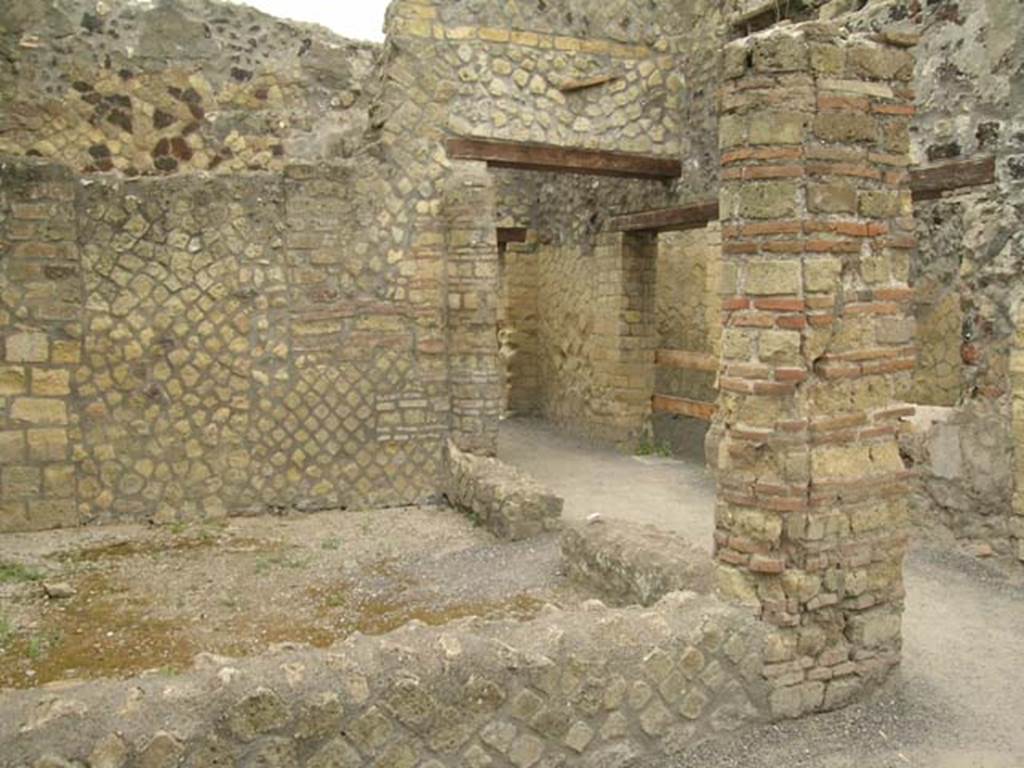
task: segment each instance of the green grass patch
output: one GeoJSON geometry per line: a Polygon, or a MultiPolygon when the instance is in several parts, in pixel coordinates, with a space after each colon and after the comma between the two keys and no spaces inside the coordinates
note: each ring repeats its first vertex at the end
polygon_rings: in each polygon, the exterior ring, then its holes
{"type": "Polygon", "coordinates": [[[672,451],[670,446],[666,443],[656,443],[645,438],[638,445],[635,454],[642,457],[655,456],[662,458],[672,458],[672,451]]]}
{"type": "Polygon", "coordinates": [[[0,563],[0,584],[21,583],[34,582],[39,581],[43,578],[43,574],[36,570],[20,564],[12,563],[0,563]]]}

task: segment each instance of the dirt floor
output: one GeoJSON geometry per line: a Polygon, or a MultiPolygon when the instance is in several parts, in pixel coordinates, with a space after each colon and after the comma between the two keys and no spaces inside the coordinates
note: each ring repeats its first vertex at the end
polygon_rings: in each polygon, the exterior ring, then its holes
{"type": "Polygon", "coordinates": [[[526,471],[565,499],[563,516],[569,520],[583,520],[595,512],[610,517],[618,517],[683,533],[697,546],[710,552],[714,528],[715,485],[702,464],[657,456],[625,456],[610,448],[598,446],[558,430],[541,420],[516,418],[502,422],[499,443],[499,458],[526,471]]]}
{"type": "MultiPolygon", "coordinates": [[[[917,535],[905,568],[907,603],[904,624],[904,658],[901,680],[871,702],[836,713],[772,727],[705,746],[679,756],[665,766],[713,768],[1024,768],[1024,563],[975,559],[938,528],[916,526],[917,535]]],[[[566,517],[582,517],[591,512],[656,524],[678,531],[698,546],[709,547],[713,526],[714,485],[702,466],[675,460],[628,456],[575,439],[538,420],[514,420],[503,423],[499,457],[528,471],[566,499],[566,517]]]]}
{"type": "Polygon", "coordinates": [[[55,681],[129,675],[152,669],[172,672],[189,666],[199,651],[239,657],[257,653],[276,643],[299,642],[324,647],[354,632],[380,635],[414,619],[433,625],[466,616],[530,618],[547,602],[566,607],[585,597],[559,575],[558,536],[505,545],[448,508],[409,508],[280,518],[234,519],[221,525],[162,529],[128,526],[0,537],[0,687],[29,687],[55,681]],[[48,598],[45,587],[64,583],[75,593],[67,598],[48,598]]]}

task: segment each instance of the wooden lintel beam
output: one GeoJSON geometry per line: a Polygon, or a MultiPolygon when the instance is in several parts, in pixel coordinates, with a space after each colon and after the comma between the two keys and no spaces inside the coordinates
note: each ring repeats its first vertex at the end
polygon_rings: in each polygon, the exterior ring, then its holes
{"type": "Polygon", "coordinates": [[[499,245],[504,245],[510,243],[526,243],[528,231],[526,227],[499,227],[497,230],[497,241],[499,245]]]}
{"type": "Polygon", "coordinates": [[[689,205],[629,214],[613,217],[610,223],[611,229],[615,231],[655,231],[659,232],[678,231],[701,228],[719,218],[719,204],[716,200],[696,203],[689,205]]]}
{"type": "MultiPolygon", "coordinates": [[[[915,169],[910,172],[913,199],[920,202],[939,198],[944,192],[995,183],[995,160],[991,157],[985,158],[950,162],[931,167],[915,169]]],[[[704,201],[688,205],[621,215],[612,218],[610,224],[612,231],[642,231],[665,232],[700,228],[719,218],[719,206],[717,201],[704,201]]]]}
{"type": "Polygon", "coordinates": [[[686,398],[661,395],[654,395],[652,399],[652,410],[656,413],[663,413],[683,416],[709,422],[713,420],[718,407],[713,403],[701,402],[686,398]]]}
{"type": "Polygon", "coordinates": [[[719,367],[719,360],[717,356],[711,354],[669,349],[659,349],[656,353],[656,362],[658,366],[694,371],[717,372],[719,367]]]}
{"type": "Polygon", "coordinates": [[[992,156],[978,159],[955,161],[925,168],[911,170],[911,187],[915,201],[925,201],[940,198],[943,192],[995,183],[995,160],[992,156]]]}
{"type": "Polygon", "coordinates": [[[511,142],[483,139],[455,137],[446,140],[447,155],[453,159],[484,161],[492,167],[637,178],[653,180],[666,180],[681,177],[681,162],[675,158],[589,149],[582,149],[546,144],[511,142]]]}

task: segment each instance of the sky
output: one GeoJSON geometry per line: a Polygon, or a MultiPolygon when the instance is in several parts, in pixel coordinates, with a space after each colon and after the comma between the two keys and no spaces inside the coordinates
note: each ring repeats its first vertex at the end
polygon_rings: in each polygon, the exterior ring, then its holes
{"type": "Polygon", "coordinates": [[[239,0],[262,11],[278,17],[321,24],[342,36],[355,39],[379,41],[383,40],[383,27],[385,12],[391,0],[239,0]]]}

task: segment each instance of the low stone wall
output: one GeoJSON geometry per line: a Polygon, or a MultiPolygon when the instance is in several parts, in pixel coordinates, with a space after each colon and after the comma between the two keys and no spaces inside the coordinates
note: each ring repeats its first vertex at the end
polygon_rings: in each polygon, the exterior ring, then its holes
{"type": "Polygon", "coordinates": [[[558,527],[564,501],[548,491],[524,473],[493,458],[477,456],[461,451],[449,440],[446,459],[445,494],[451,504],[469,515],[500,538],[518,540],[531,537],[558,527]]]}
{"type": "Polygon", "coordinates": [[[569,577],[618,600],[651,605],[670,592],[685,590],[708,592],[713,582],[713,565],[709,553],[698,551],[678,535],[647,525],[639,525],[617,520],[602,520],[595,523],[567,528],[562,537],[562,550],[566,572],[569,577]]]}
{"type": "Polygon", "coordinates": [[[354,766],[488,766],[501,767],[626,765],[639,758],[665,755],[743,723],[766,719],[761,664],[764,626],[738,610],[693,593],[675,593],[651,609],[612,610],[595,601],[570,614],[552,608],[530,623],[467,620],[436,629],[415,623],[384,637],[354,636],[326,651],[292,649],[242,662],[201,655],[194,670],[182,676],[149,675],[131,680],[9,693],[0,698],[0,767],[61,766],[87,761],[92,768],[159,768],[225,765],[330,768],[354,766]]]}

